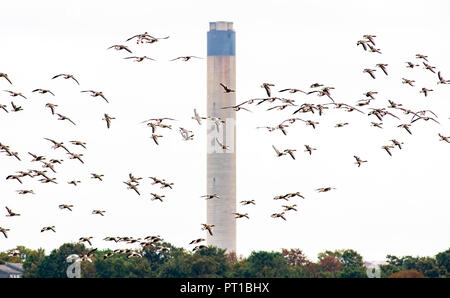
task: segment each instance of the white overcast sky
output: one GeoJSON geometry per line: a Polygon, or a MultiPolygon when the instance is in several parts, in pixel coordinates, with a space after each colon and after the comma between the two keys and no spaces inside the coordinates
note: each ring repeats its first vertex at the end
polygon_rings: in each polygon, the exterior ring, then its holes
{"type": "MultiPolygon", "coordinates": [[[[283,248],[300,248],[313,260],[320,251],[349,248],[357,250],[367,260],[384,260],[386,255],[433,255],[448,248],[450,243],[450,194],[448,190],[450,158],[450,144],[439,141],[438,132],[450,137],[450,85],[437,85],[437,76],[421,66],[413,69],[405,68],[405,61],[421,62],[414,57],[418,53],[428,55],[430,63],[450,80],[449,1],[82,1],[42,1],[4,1],[0,6],[0,72],[9,73],[13,86],[0,77],[0,89],[23,92],[29,99],[13,98],[14,102],[24,108],[23,112],[7,114],[0,109],[0,141],[20,153],[23,163],[0,153],[0,226],[11,229],[8,240],[0,237],[0,252],[21,245],[49,250],[84,236],[94,236],[94,247],[115,247],[100,240],[107,236],[126,236],[141,237],[158,234],[175,245],[189,248],[190,240],[205,236],[200,224],[206,222],[206,202],[199,197],[206,192],[206,127],[198,125],[191,117],[195,107],[203,116],[206,109],[206,60],[167,62],[173,58],[186,55],[206,56],[206,35],[211,21],[232,21],[236,32],[237,102],[266,95],[260,86],[264,81],[275,84],[274,90],[289,88],[307,89],[315,81],[337,88],[331,92],[336,101],[354,104],[369,90],[379,91],[372,107],[387,107],[389,98],[413,110],[430,109],[438,114],[440,123],[417,121],[412,127],[413,136],[396,126],[411,119],[395,110],[401,121],[387,116],[382,130],[369,125],[376,117],[328,109],[323,117],[304,113],[300,117],[321,122],[316,131],[299,122],[291,126],[286,137],[279,131],[256,130],[257,126],[273,126],[290,117],[293,110],[265,112],[270,104],[251,107],[254,113],[237,112],[237,201],[255,199],[256,206],[238,206],[238,211],[249,213],[250,219],[238,219],[237,253],[247,255],[254,250],[279,250],[283,248]],[[25,177],[23,186],[4,177],[17,171],[42,167],[31,162],[27,151],[53,158],[65,158],[63,165],[56,165],[58,185],[49,185],[25,177]],[[138,55],[146,55],[159,61],[138,63],[122,59],[127,53],[106,48],[114,44],[124,44],[127,38],[146,31],[155,37],[171,36],[154,44],[126,43],[138,55]],[[88,150],[71,146],[72,151],[85,154],[85,165],[67,158],[63,151],[50,149],[51,145],[43,137],[64,141],[79,140],[87,142],[88,150]],[[299,212],[288,211],[286,223],[269,215],[280,211],[282,203],[271,199],[277,195],[297,191],[305,195],[306,200],[292,199],[298,206],[299,212]],[[150,138],[151,130],[139,122],[154,117],[174,117],[174,130],[159,130],[164,136],[157,147],[150,138]],[[365,34],[376,34],[376,47],[384,54],[365,52],[355,44],[365,34]],[[140,185],[140,197],[123,184],[130,172],[146,179],[140,185]],[[375,81],[361,71],[378,63],[389,63],[387,77],[378,70],[375,81]],[[57,111],[73,119],[77,125],[58,120],[44,107],[47,102],[58,104],[57,111]],[[175,182],[174,190],[162,190],[150,184],[149,175],[175,182]],[[394,138],[404,142],[404,150],[394,149],[392,158],[380,148],[394,138]],[[272,144],[282,149],[295,147],[297,159],[275,157],[272,144]],[[70,81],[50,78],[58,73],[72,73],[80,81],[81,87],[70,81]],[[184,142],[177,130],[180,126],[194,131],[194,141],[184,142]],[[110,103],[79,92],[87,89],[103,91],[110,103]],[[102,118],[105,112],[116,117],[108,131],[102,118]],[[30,93],[36,88],[50,88],[57,96],[30,93]],[[164,203],[150,200],[150,192],[167,195],[164,203]],[[357,169],[352,155],[358,155],[369,162],[357,169]],[[333,192],[319,194],[314,189],[326,186],[337,187],[333,192]],[[14,191],[33,188],[37,195],[21,196],[14,191]],[[73,213],[57,209],[59,204],[75,204],[73,213]],[[305,143],[319,149],[310,156],[303,152],[305,143]],[[57,233],[40,233],[41,227],[55,225],[57,233]],[[6,217],[5,205],[22,216],[12,218],[6,217]],[[90,173],[104,174],[104,183],[90,179],[90,173]],[[401,83],[402,77],[416,80],[416,88],[401,83]],[[434,89],[426,99],[419,91],[422,86],[434,89]],[[90,213],[95,209],[107,210],[104,218],[90,213]],[[83,181],[77,188],[66,183],[74,179],[83,181]],[[333,128],[337,122],[350,122],[346,128],[333,128]]],[[[295,99],[297,103],[327,103],[325,97],[279,94],[295,99]]],[[[0,103],[9,105],[12,97],[1,91],[0,103]]]]}

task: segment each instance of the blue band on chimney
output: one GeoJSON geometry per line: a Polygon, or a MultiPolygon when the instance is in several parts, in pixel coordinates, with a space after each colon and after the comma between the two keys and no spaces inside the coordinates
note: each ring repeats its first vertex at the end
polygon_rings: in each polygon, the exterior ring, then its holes
{"type": "Polygon", "coordinates": [[[207,33],[207,56],[235,56],[235,32],[231,30],[225,31],[216,30],[212,30],[207,33]]]}

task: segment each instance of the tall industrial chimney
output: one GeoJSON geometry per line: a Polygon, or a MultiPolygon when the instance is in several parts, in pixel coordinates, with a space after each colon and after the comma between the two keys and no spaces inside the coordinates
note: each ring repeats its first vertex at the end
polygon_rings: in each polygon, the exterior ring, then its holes
{"type": "Polygon", "coordinates": [[[234,106],[236,102],[236,92],[226,92],[220,83],[235,91],[236,86],[235,35],[232,22],[210,22],[210,30],[207,35],[207,116],[217,120],[208,120],[207,131],[207,194],[218,194],[220,198],[214,198],[207,201],[207,224],[215,225],[212,236],[207,233],[207,244],[225,249],[229,252],[236,252],[236,220],[233,214],[236,210],[236,130],[235,126],[236,112],[232,109],[222,109],[223,107],[234,106]],[[228,148],[223,149],[222,144],[228,148]],[[225,120],[224,124],[221,120],[225,120]]]}

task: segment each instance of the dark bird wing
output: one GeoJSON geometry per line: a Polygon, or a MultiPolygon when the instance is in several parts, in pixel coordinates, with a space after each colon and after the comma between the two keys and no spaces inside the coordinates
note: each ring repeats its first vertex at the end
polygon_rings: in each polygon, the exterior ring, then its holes
{"type": "Polygon", "coordinates": [[[72,75],[71,77],[79,86],[80,84],[77,79],[75,79],[72,75]]]}

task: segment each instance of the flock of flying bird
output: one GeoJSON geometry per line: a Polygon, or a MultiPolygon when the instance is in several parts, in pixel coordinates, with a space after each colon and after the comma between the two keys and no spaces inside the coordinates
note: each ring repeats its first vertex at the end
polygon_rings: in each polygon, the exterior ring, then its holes
{"type": "MultiPolygon", "coordinates": [[[[407,133],[412,135],[412,125],[419,121],[431,121],[439,124],[437,114],[430,110],[412,111],[401,104],[389,100],[388,107],[376,108],[369,107],[379,93],[375,91],[364,91],[365,98],[352,105],[336,101],[331,91],[336,88],[319,83],[310,84],[310,91],[294,88],[283,88],[278,93],[303,94],[309,99],[312,94],[325,99],[326,103],[308,103],[296,104],[296,99],[272,96],[274,83],[263,83],[261,86],[268,97],[250,99],[233,106],[220,107],[220,109],[232,109],[237,112],[242,111],[251,112],[251,106],[260,106],[272,104],[266,111],[284,111],[292,110],[292,116],[275,126],[256,127],[271,132],[279,130],[283,135],[287,135],[288,129],[295,123],[302,123],[314,130],[321,123],[305,118],[309,113],[321,116],[326,115],[326,110],[334,109],[376,117],[378,122],[372,121],[371,126],[382,129],[384,117],[390,117],[401,120],[394,112],[400,112],[411,117],[409,121],[398,124],[398,128],[404,129],[407,133]],[[369,111],[362,111],[367,106],[369,111]],[[304,115],[301,119],[298,115],[304,115]]],[[[14,180],[22,186],[25,178],[36,179],[42,183],[58,184],[56,177],[51,177],[58,172],[54,169],[65,160],[27,152],[31,162],[41,165],[43,169],[33,169],[17,171],[7,176],[5,180],[14,180]]],[[[103,240],[117,243],[138,244],[143,248],[153,246],[158,253],[170,249],[162,245],[163,239],[158,235],[142,238],[106,236],[103,240]]],[[[70,145],[44,136],[53,150],[64,152],[69,158],[84,164],[83,153],[75,153],[76,149],[87,150],[87,143],[79,140],[69,141],[70,145]]],[[[151,185],[160,186],[160,189],[173,189],[174,183],[161,178],[154,177],[142,178],[129,173],[127,180],[123,182],[127,188],[141,197],[140,185],[145,178],[151,180],[151,185]]],[[[148,119],[141,122],[151,129],[151,138],[157,146],[164,135],[156,132],[165,129],[171,130],[173,118],[166,117],[148,119]]],[[[285,201],[281,211],[271,214],[272,218],[285,220],[288,211],[297,211],[297,204],[288,204],[289,200],[296,197],[306,199],[300,192],[276,195],[273,199],[277,201],[285,201]]],[[[437,75],[437,84],[450,84],[450,80],[444,79],[441,71],[436,72],[436,67],[429,64],[428,57],[417,53],[415,62],[407,61],[406,68],[419,67],[421,61],[425,70],[437,75]]],[[[357,41],[357,46],[361,45],[364,51],[381,54],[381,50],[376,48],[375,35],[364,35],[362,40],[357,41]]],[[[207,120],[219,131],[227,120],[209,116],[202,117],[194,108],[194,114],[191,118],[201,125],[203,120],[207,120]]],[[[125,41],[137,40],[137,44],[151,44],[170,37],[156,38],[146,32],[129,38],[125,41]]],[[[379,68],[388,77],[388,63],[377,63],[374,68],[366,68],[362,71],[373,79],[377,79],[375,73],[379,68]]],[[[0,140],[0,152],[21,162],[24,157],[0,140]]],[[[132,249],[118,249],[104,256],[106,258],[118,254],[125,254],[129,257],[142,257],[142,250],[132,249]]],[[[76,124],[72,119],[57,112],[58,104],[46,103],[45,107],[50,109],[51,115],[57,115],[59,120],[76,124]]],[[[272,145],[276,157],[288,156],[294,160],[297,149],[291,148],[279,149],[272,145]]],[[[402,149],[403,142],[391,138],[390,143],[380,147],[391,156],[394,148],[402,149]]],[[[23,111],[23,107],[11,100],[11,109],[6,105],[0,103],[0,108],[6,113],[23,111]]],[[[86,93],[93,97],[102,99],[107,104],[111,103],[102,91],[81,90],[80,93],[86,93]]],[[[178,127],[183,141],[193,140],[194,133],[186,128],[178,127]]],[[[71,74],[59,74],[50,79],[72,80],[78,87],[81,83],[71,74]]],[[[191,250],[195,251],[207,247],[201,243],[206,239],[198,238],[188,244],[196,246],[191,250]]],[[[12,89],[13,82],[8,74],[0,72],[0,84],[7,83],[12,89]]],[[[214,224],[201,223],[201,229],[214,236],[214,224]]],[[[10,97],[28,99],[22,92],[4,90],[10,97]]],[[[106,127],[110,129],[115,118],[104,112],[103,119],[106,123],[106,127]]],[[[132,53],[128,46],[117,44],[107,48],[132,53]]],[[[31,92],[56,97],[51,90],[37,88],[31,92]]],[[[132,59],[137,62],[156,59],[145,56],[130,56],[123,59],[132,59]]],[[[219,87],[226,93],[235,92],[235,87],[220,83],[219,87]]],[[[369,161],[354,154],[355,164],[360,167],[369,161]]],[[[163,202],[166,195],[151,193],[151,200],[163,202]]],[[[317,149],[306,143],[303,150],[310,156],[317,149]]],[[[16,191],[20,195],[31,195],[36,193],[31,189],[20,189],[16,191]]],[[[70,204],[60,204],[57,208],[71,212],[75,206],[70,204]]],[[[202,58],[195,56],[180,56],[169,61],[181,60],[186,62],[194,58],[202,58]]],[[[332,185],[315,189],[321,194],[335,189],[332,185]]],[[[207,194],[201,197],[208,200],[221,199],[219,194],[207,194]]],[[[418,91],[426,97],[435,90],[423,87],[418,91]]],[[[7,217],[16,217],[22,215],[6,207],[7,217]]],[[[46,226],[41,228],[41,232],[56,232],[56,226],[46,226]]],[[[90,173],[92,179],[102,182],[104,174],[90,173]]],[[[216,138],[217,145],[225,151],[230,149],[225,143],[216,138]]],[[[239,202],[243,206],[256,205],[255,200],[244,200],[239,202]]],[[[92,237],[80,237],[79,242],[91,245],[92,237]]],[[[450,136],[439,133],[439,140],[450,143],[450,136]]],[[[402,83],[414,87],[415,80],[402,78],[402,83]]],[[[92,210],[93,215],[105,216],[106,210],[92,210]]],[[[82,180],[74,179],[65,182],[76,187],[82,180]]],[[[248,213],[236,213],[234,215],[236,219],[249,217],[248,213]]],[[[0,232],[7,238],[10,228],[0,227],[0,232]]],[[[335,123],[335,129],[347,126],[348,122],[335,123]]],[[[87,254],[81,257],[89,261],[95,248],[87,254]]]]}

